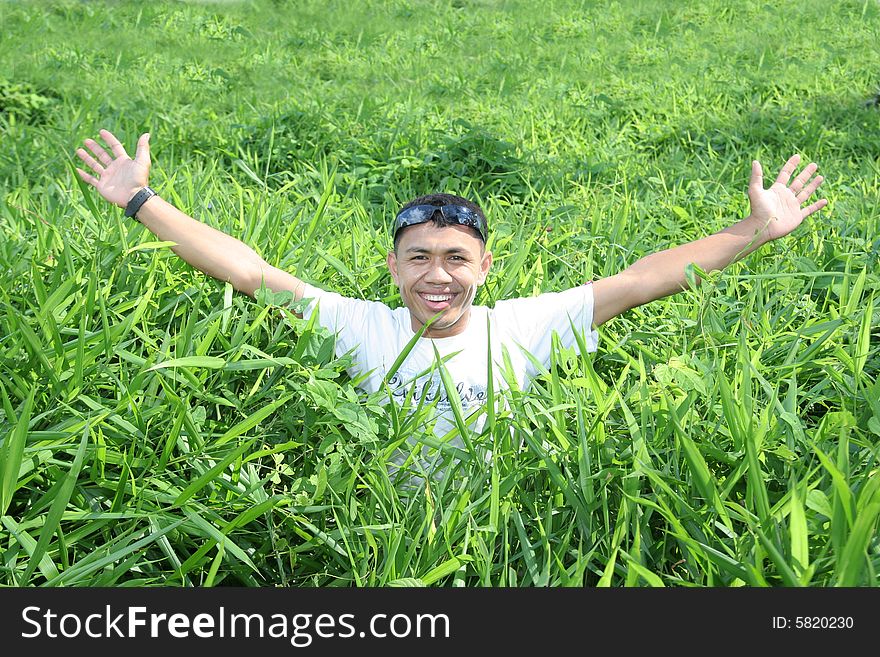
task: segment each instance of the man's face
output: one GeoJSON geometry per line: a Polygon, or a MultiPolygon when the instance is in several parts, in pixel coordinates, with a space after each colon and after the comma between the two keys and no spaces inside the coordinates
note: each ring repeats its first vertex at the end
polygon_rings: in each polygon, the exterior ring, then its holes
{"type": "Polygon", "coordinates": [[[466,329],[470,314],[470,310],[478,286],[484,282],[492,261],[492,253],[483,251],[481,239],[469,228],[461,226],[438,227],[431,222],[405,228],[400,238],[396,252],[388,253],[387,263],[393,279],[399,289],[404,302],[410,312],[413,330],[417,331],[431,318],[442,313],[424,333],[425,337],[439,338],[457,335],[466,329]]]}

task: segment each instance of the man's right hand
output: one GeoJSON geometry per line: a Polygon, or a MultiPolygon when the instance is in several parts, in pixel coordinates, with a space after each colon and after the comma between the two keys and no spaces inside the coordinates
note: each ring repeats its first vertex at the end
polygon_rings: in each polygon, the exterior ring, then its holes
{"type": "Polygon", "coordinates": [[[93,186],[104,199],[124,209],[129,201],[142,187],[147,186],[150,166],[149,133],[142,134],[138,141],[135,158],[130,158],[119,140],[107,130],[100,130],[100,137],[110,149],[113,155],[108,154],[104,147],[92,139],[86,139],[84,143],[91,154],[82,148],[77,149],[76,154],[96,175],[92,175],[81,169],[76,169],[83,181],[93,186]]]}

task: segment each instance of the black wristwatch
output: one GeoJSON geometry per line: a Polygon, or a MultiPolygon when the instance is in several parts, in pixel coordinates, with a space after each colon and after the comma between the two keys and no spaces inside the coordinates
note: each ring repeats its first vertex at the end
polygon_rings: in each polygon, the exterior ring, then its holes
{"type": "Polygon", "coordinates": [[[148,186],[143,186],[132,198],[128,203],[125,209],[125,216],[137,219],[136,214],[147,200],[152,197],[157,195],[157,192],[148,186]]]}

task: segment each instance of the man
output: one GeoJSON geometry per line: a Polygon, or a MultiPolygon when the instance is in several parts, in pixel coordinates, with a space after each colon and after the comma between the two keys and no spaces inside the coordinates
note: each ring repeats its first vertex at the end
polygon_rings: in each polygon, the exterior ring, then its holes
{"type": "MultiPolygon", "coordinates": [[[[505,351],[518,384],[523,388],[538,371],[535,362],[548,364],[554,332],[564,345],[575,346],[579,332],[588,351],[596,351],[598,338],[594,328],[627,310],[688,288],[684,267],[693,262],[704,271],[719,270],[770,241],[791,233],[804,219],[828,204],[824,198],[806,205],[823,180],[812,162],[792,179],[800,160],[797,155],[790,157],[769,189],[764,189],[760,163],[753,161],[748,193],[751,211],[748,217],[711,236],[644,257],[620,273],[566,291],[546,293],[536,297],[499,301],[493,309],[472,305],[478,287],[484,283],[492,265],[492,253],[486,250],[487,222],[480,208],[464,198],[443,194],[422,197],[405,205],[394,220],[394,250],[387,255],[387,265],[405,305],[393,311],[382,303],[346,298],[314,287],[264,261],[247,245],[182,213],[148,188],[150,157],[148,133],[139,138],[135,159],[130,159],[120,142],[106,129],[99,133],[113,155],[91,138],[76,153],[92,172],[76,171],[107,200],[125,209],[160,239],[175,242],[174,252],[194,267],[253,297],[262,285],[273,291],[291,291],[294,301],[312,299],[303,312],[307,317],[317,310],[321,324],[337,335],[337,353],[353,351],[356,373],[367,375],[361,386],[370,392],[387,388],[396,401],[408,398],[437,406],[435,433],[441,436],[457,430],[454,405],[468,417],[485,401],[490,364],[497,373],[505,351]],[[453,385],[444,384],[440,361],[453,385]],[[396,363],[399,354],[411,349],[402,363],[396,363]],[[452,400],[445,392],[454,389],[452,400]]],[[[501,388],[506,381],[496,375],[501,388]]]]}

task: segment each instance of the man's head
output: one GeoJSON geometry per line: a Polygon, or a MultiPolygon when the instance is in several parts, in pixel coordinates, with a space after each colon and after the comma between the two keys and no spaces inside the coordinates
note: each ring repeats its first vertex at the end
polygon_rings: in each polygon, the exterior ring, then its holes
{"type": "Polygon", "coordinates": [[[436,194],[418,198],[404,205],[397,216],[393,252],[388,254],[387,263],[392,276],[410,313],[413,330],[417,330],[434,316],[440,314],[425,333],[427,337],[447,337],[458,334],[466,328],[477,287],[484,282],[492,261],[492,254],[485,249],[486,222],[482,210],[475,204],[461,197],[447,194],[436,194]]]}

